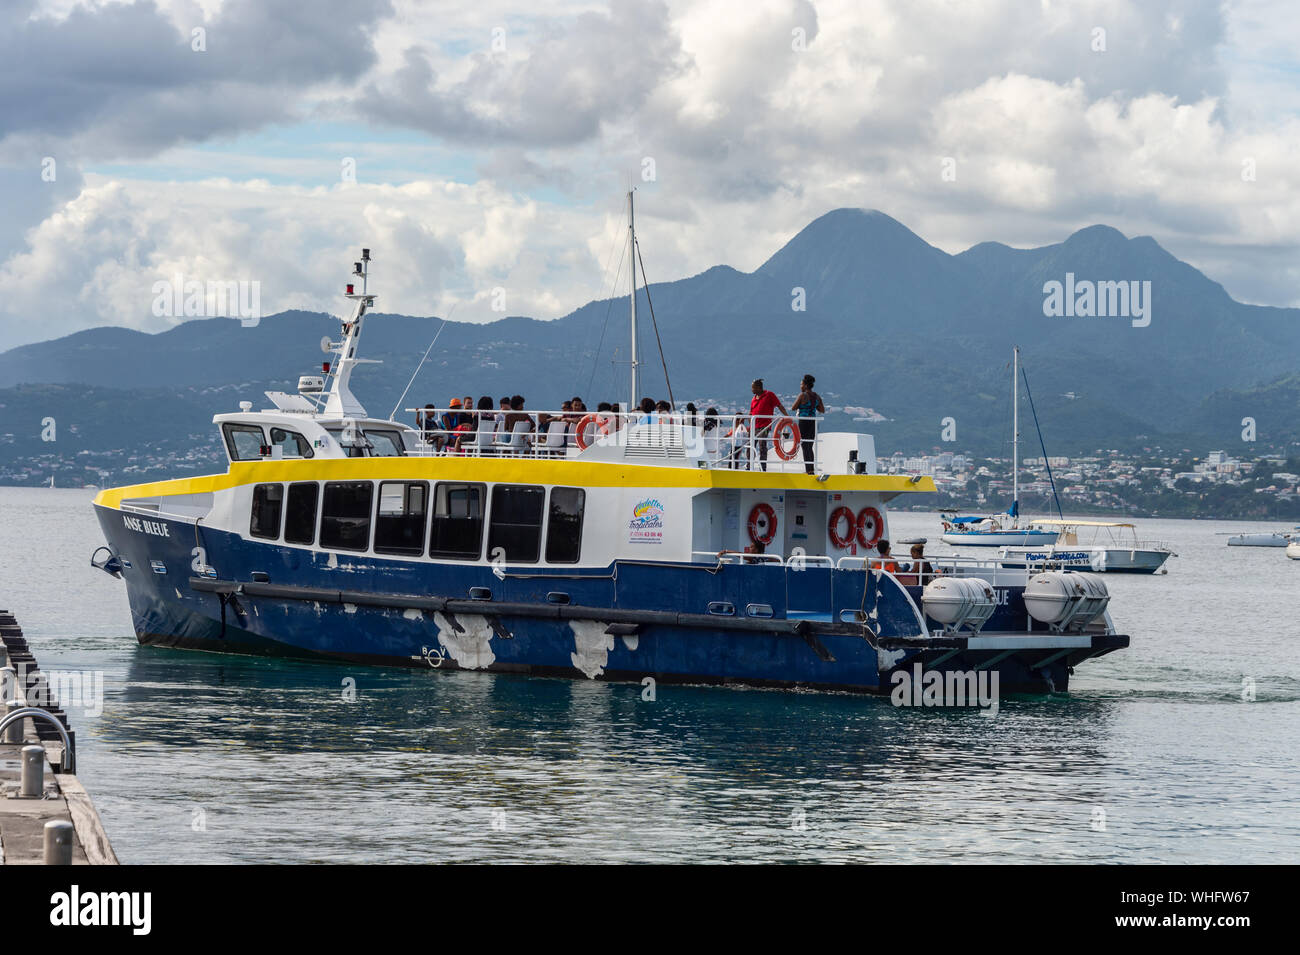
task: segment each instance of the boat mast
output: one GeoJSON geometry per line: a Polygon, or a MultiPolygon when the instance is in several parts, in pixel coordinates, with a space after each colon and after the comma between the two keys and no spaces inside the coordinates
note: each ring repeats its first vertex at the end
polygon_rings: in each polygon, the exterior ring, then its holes
{"type": "Polygon", "coordinates": [[[639,402],[639,374],[636,302],[636,248],[634,222],[633,191],[629,189],[628,196],[629,224],[629,257],[631,265],[630,317],[631,321],[631,391],[628,412],[634,412],[639,402]]]}
{"type": "Polygon", "coordinates": [[[352,314],[343,324],[343,340],[329,349],[338,357],[331,367],[332,377],[331,386],[325,396],[324,414],[331,417],[361,416],[366,414],[365,409],[350,391],[350,376],[355,365],[363,363],[376,363],[376,360],[361,359],[356,357],[363,322],[367,309],[374,303],[374,296],[368,292],[368,268],[370,260],[370,249],[363,248],[361,260],[354,264],[353,276],[361,280],[361,292],[356,292],[354,283],[348,285],[345,297],[355,302],[352,314]]]}
{"type": "Polygon", "coordinates": [[[1018,346],[1013,346],[1013,459],[1012,465],[1013,473],[1013,526],[1018,526],[1019,520],[1018,497],[1018,357],[1019,350],[1018,346]]]}

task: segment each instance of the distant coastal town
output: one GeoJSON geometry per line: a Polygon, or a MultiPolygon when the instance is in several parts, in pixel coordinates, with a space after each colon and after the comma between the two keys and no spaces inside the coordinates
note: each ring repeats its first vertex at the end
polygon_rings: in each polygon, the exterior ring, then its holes
{"type": "MultiPolygon", "coordinates": [[[[1197,455],[1185,449],[1173,453],[1153,448],[1136,453],[1099,449],[1084,457],[1023,457],[1019,475],[1022,512],[1054,513],[1053,485],[1062,510],[1067,513],[1151,517],[1300,520],[1300,458],[1269,454],[1253,457],[1214,450],[1197,455]]],[[[943,452],[915,455],[897,451],[878,458],[881,471],[892,474],[925,474],[933,476],[937,490],[937,504],[919,504],[926,509],[1000,508],[1010,503],[1012,491],[1010,458],[984,458],[962,453],[943,452]]]]}

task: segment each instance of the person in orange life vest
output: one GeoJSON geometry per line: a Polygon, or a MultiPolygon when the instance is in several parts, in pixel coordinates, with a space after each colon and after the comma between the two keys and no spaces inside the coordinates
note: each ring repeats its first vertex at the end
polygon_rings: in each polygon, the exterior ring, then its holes
{"type": "Polygon", "coordinates": [[[780,400],[773,392],[766,390],[762,379],[755,379],[752,383],[752,395],[750,414],[753,418],[753,435],[757,446],[760,466],[760,470],[766,470],[767,453],[771,440],[771,430],[774,423],[772,413],[774,409],[779,409],[783,416],[789,414],[780,400]]]}
{"type": "Polygon", "coordinates": [[[890,541],[882,538],[877,544],[877,548],[880,555],[880,560],[871,560],[871,565],[874,569],[881,570],[896,575],[898,572],[898,565],[892,558],[890,541]]]}

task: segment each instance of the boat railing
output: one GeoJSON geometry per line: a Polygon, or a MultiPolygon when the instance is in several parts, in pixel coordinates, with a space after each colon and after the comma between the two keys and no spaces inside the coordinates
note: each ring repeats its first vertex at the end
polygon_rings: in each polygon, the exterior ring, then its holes
{"type": "Polygon", "coordinates": [[[698,562],[716,562],[722,564],[750,564],[767,563],[781,565],[796,571],[804,569],[809,566],[823,566],[829,569],[835,566],[834,558],[824,555],[815,555],[793,554],[787,557],[777,554],[756,553],[747,551],[692,551],[692,557],[698,562]]]}
{"type": "Polygon", "coordinates": [[[1143,550],[1167,551],[1172,553],[1173,548],[1171,542],[1163,540],[1149,539],[1136,539],[1131,542],[1121,542],[1117,549],[1143,550]]]}
{"type": "Polygon", "coordinates": [[[802,472],[810,458],[815,471],[824,472],[816,440],[805,440],[800,428],[801,421],[819,425],[824,418],[730,414],[710,415],[677,411],[657,413],[574,410],[474,410],[427,407],[404,409],[414,415],[419,441],[406,452],[414,456],[518,457],[540,459],[575,458],[590,446],[620,447],[627,458],[691,458],[704,468],[802,472]]]}

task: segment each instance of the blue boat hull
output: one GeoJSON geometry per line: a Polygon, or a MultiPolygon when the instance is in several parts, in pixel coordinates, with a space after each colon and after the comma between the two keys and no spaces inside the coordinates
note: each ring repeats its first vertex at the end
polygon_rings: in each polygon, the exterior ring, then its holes
{"type": "MultiPolygon", "coordinates": [[[[615,566],[557,574],[544,569],[498,578],[490,568],[317,552],[256,541],[160,518],[149,521],[159,532],[146,535],[124,527],[121,511],[96,508],[110,547],[122,563],[137,638],[145,645],[453,670],[468,669],[592,679],[795,687],[889,693],[892,673],[919,663],[947,670],[970,670],[995,663],[1003,692],[1065,691],[1073,663],[1127,644],[1127,637],[1052,654],[969,649],[964,637],[921,639],[913,605],[899,587],[877,586],[874,574],[812,566],[799,570],[777,565],[679,565],[621,562],[615,566]],[[872,637],[852,622],[863,612],[871,615],[872,637]],[[735,614],[710,615],[710,605],[730,604],[735,614]],[[470,599],[474,589],[491,592],[487,599],[470,599]]],[[[1018,591],[1006,587],[1003,602],[986,628],[1024,633],[1026,617],[1018,591]]]]}

